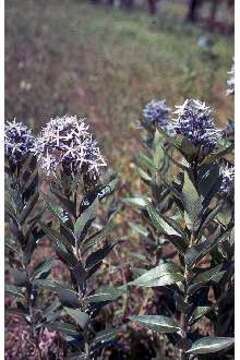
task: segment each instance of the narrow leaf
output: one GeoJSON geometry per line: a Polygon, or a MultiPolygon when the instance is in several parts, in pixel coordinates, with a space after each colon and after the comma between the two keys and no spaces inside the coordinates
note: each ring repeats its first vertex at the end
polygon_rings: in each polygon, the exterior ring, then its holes
{"type": "Polygon", "coordinates": [[[132,282],[128,284],[130,285],[134,285],[142,287],[154,287],[170,285],[184,280],[184,277],[179,267],[173,263],[166,263],[158,266],[148,271],[132,282]]]}
{"type": "Polygon", "coordinates": [[[89,319],[89,315],[87,313],[83,312],[78,309],[74,309],[66,307],[64,307],[64,309],[69,316],[83,329],[84,329],[89,319]]]}
{"type": "Polygon", "coordinates": [[[137,316],[132,316],[129,318],[133,321],[136,321],[145,326],[160,333],[172,333],[177,332],[181,330],[180,326],[171,318],[169,317],[158,315],[141,315],[137,316]]]}
{"type": "Polygon", "coordinates": [[[219,351],[228,349],[230,347],[234,344],[234,338],[228,337],[214,337],[208,336],[210,337],[204,337],[198,340],[192,344],[192,347],[185,353],[198,354],[203,354],[214,353],[219,351]]]}

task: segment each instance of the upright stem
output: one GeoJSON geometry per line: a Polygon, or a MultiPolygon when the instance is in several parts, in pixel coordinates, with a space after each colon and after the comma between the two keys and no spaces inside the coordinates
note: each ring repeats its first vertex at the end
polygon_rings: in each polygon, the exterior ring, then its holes
{"type": "MultiPolygon", "coordinates": [[[[187,341],[187,333],[189,325],[188,322],[188,317],[186,313],[184,308],[181,314],[180,324],[182,331],[181,347],[179,353],[179,360],[186,360],[189,358],[186,354],[187,346],[188,346],[187,341]]],[[[192,272],[189,268],[185,262],[184,273],[184,306],[188,306],[189,299],[188,292],[189,284],[190,280],[192,277],[192,272]]],[[[197,164],[195,161],[192,165],[192,171],[193,179],[195,184],[193,185],[196,185],[197,173],[197,164]]],[[[190,249],[194,244],[195,242],[195,238],[194,229],[192,229],[192,231],[190,239],[188,248],[190,249]]]]}

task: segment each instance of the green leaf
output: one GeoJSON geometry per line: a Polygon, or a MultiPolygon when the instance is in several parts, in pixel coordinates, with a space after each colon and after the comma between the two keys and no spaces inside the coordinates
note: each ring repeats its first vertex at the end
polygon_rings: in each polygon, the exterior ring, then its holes
{"type": "Polygon", "coordinates": [[[181,270],[176,264],[172,263],[166,263],[158,266],[148,271],[132,282],[129,283],[129,285],[133,285],[141,287],[156,287],[170,285],[184,280],[184,277],[181,271],[181,270]]]}
{"type": "Polygon", "coordinates": [[[174,235],[181,236],[181,234],[172,226],[167,222],[165,218],[160,215],[153,207],[153,206],[148,205],[146,208],[153,224],[156,228],[156,229],[165,234],[170,236],[174,235]]]}
{"type": "Polygon", "coordinates": [[[81,290],[84,291],[85,291],[87,275],[87,273],[81,261],[77,261],[79,262],[71,269],[71,272],[78,286],[80,286],[81,290]]]}
{"type": "Polygon", "coordinates": [[[74,216],[75,216],[75,205],[72,201],[68,199],[59,191],[53,186],[50,186],[51,192],[59,199],[65,210],[66,210],[71,214],[74,216]]]}
{"type": "Polygon", "coordinates": [[[84,329],[89,319],[89,315],[87,313],[83,312],[78,309],[74,309],[66,307],[64,307],[64,309],[69,316],[83,329],[84,329]]]}
{"type": "Polygon", "coordinates": [[[114,225],[113,221],[109,221],[103,228],[102,230],[98,231],[89,237],[83,240],[82,244],[82,254],[84,254],[88,251],[93,247],[100,244],[106,237],[109,233],[113,229],[114,225]]]}
{"type": "Polygon", "coordinates": [[[116,244],[116,241],[115,243],[106,245],[105,247],[98,250],[90,254],[87,258],[85,264],[86,269],[88,270],[90,269],[99,263],[109,254],[112,249],[116,244]]]}
{"type": "Polygon", "coordinates": [[[136,321],[145,326],[160,333],[172,333],[176,332],[181,331],[181,328],[172,318],[164,316],[158,315],[141,315],[137,316],[132,316],[129,318],[133,321],[136,321]]]}
{"type": "Polygon", "coordinates": [[[125,288],[124,290],[122,289],[110,287],[106,287],[108,288],[103,288],[93,295],[90,295],[84,299],[90,303],[97,303],[101,302],[114,301],[118,299],[125,291],[125,288]]]}
{"type": "Polygon", "coordinates": [[[24,207],[19,219],[20,224],[23,224],[24,222],[31,212],[36,204],[39,197],[39,195],[37,191],[31,198],[25,206],[26,207],[24,207]]]}
{"type": "Polygon", "coordinates": [[[190,324],[192,325],[197,321],[199,320],[204,316],[211,311],[211,307],[209,306],[198,306],[194,311],[189,320],[190,324]]]}
{"type": "Polygon", "coordinates": [[[198,218],[202,210],[202,201],[194,185],[191,180],[187,171],[185,171],[184,174],[184,182],[182,192],[182,198],[184,205],[184,206],[186,213],[186,217],[185,219],[187,224],[191,229],[199,220],[198,218]]]}
{"type": "Polygon", "coordinates": [[[31,277],[34,279],[40,279],[46,277],[50,272],[52,268],[54,261],[54,259],[52,258],[48,258],[44,260],[41,263],[36,266],[33,272],[31,277]]]}
{"type": "Polygon", "coordinates": [[[80,304],[80,301],[78,295],[75,291],[61,287],[59,287],[55,288],[56,293],[57,292],[59,299],[63,306],[69,307],[72,308],[79,308],[80,304]]]}
{"type": "Polygon", "coordinates": [[[144,181],[148,183],[151,183],[152,179],[150,175],[142,169],[140,168],[138,168],[136,169],[138,174],[141,178],[144,181]]]}
{"type": "Polygon", "coordinates": [[[136,206],[141,208],[145,208],[149,202],[149,201],[150,200],[145,197],[139,196],[135,196],[137,197],[130,198],[126,198],[122,200],[125,203],[129,205],[131,205],[136,206]]]}
{"type": "Polygon", "coordinates": [[[186,263],[188,267],[192,267],[194,264],[198,262],[214,248],[220,242],[230,235],[232,230],[229,230],[212,240],[205,240],[192,247],[188,249],[185,255],[185,263],[186,263]]]}
{"type": "Polygon", "coordinates": [[[234,338],[228,337],[214,337],[208,336],[210,337],[204,337],[200,339],[193,343],[191,348],[185,353],[190,354],[203,354],[214,353],[219,351],[228,349],[230,347],[234,344],[234,338]]]}
{"type": "Polygon", "coordinates": [[[53,207],[47,200],[45,195],[45,201],[47,205],[48,209],[59,221],[64,231],[65,232],[61,235],[64,235],[66,239],[70,242],[71,245],[75,245],[75,239],[74,234],[69,225],[68,222],[71,221],[70,218],[66,221],[62,215],[62,209],[58,207],[53,207]]]}
{"type": "Polygon", "coordinates": [[[91,348],[97,346],[99,344],[103,345],[110,341],[112,341],[115,337],[116,339],[117,334],[117,330],[115,329],[107,329],[102,331],[101,331],[97,333],[91,344],[91,348]]]}
{"type": "Polygon", "coordinates": [[[204,207],[208,206],[208,205],[215,194],[218,192],[221,185],[222,179],[221,181],[221,176],[219,176],[219,166],[217,163],[213,163],[209,165],[202,165],[198,173],[198,177],[199,179],[198,184],[199,190],[204,199],[203,203],[204,207]]]}
{"type": "Polygon", "coordinates": [[[157,129],[156,128],[153,144],[153,152],[154,150],[153,159],[153,164],[156,169],[159,170],[161,169],[161,166],[163,162],[165,155],[164,151],[161,145],[163,144],[163,138],[157,129]]]}
{"type": "Polygon", "coordinates": [[[28,282],[27,274],[25,270],[12,269],[11,272],[11,273],[14,278],[14,285],[16,286],[23,287],[27,286],[28,282]]]}
{"type": "Polygon", "coordinates": [[[194,284],[199,283],[204,283],[221,279],[223,275],[224,275],[226,271],[221,271],[222,267],[222,264],[220,264],[213,268],[200,273],[195,277],[193,282],[194,284]]]}
{"type": "Polygon", "coordinates": [[[76,337],[80,335],[79,331],[76,330],[75,326],[69,323],[57,321],[46,325],[48,329],[53,330],[55,330],[63,333],[70,336],[76,337]]]}
{"type": "Polygon", "coordinates": [[[145,168],[151,172],[153,171],[151,170],[157,170],[154,165],[153,160],[147,156],[142,152],[140,152],[137,159],[138,164],[142,167],[145,168]]]}
{"type": "Polygon", "coordinates": [[[89,227],[96,216],[98,202],[99,202],[98,198],[94,198],[96,199],[85,209],[81,215],[77,220],[74,225],[74,233],[77,239],[80,240],[83,232],[85,232],[89,227]]]}
{"type": "Polygon", "coordinates": [[[118,183],[118,178],[113,178],[110,182],[102,187],[98,193],[98,199],[101,200],[107,196],[108,196],[113,193],[118,183]]]}
{"type": "Polygon", "coordinates": [[[59,241],[58,241],[56,245],[55,244],[56,253],[61,260],[62,261],[69,267],[73,268],[74,267],[75,267],[78,262],[77,258],[75,256],[72,251],[70,251],[66,248],[64,244],[59,241]]]}
{"type": "Polygon", "coordinates": [[[147,237],[149,234],[148,230],[146,228],[139,224],[135,224],[131,222],[129,222],[129,226],[131,227],[133,231],[145,237],[147,237]]]}
{"type": "Polygon", "coordinates": [[[24,295],[19,288],[13,285],[5,285],[5,292],[16,297],[19,297],[23,299],[25,298],[24,295]]]}
{"type": "Polygon", "coordinates": [[[212,221],[214,220],[221,209],[223,205],[222,203],[218,203],[213,209],[206,209],[202,216],[202,221],[198,231],[198,238],[201,238],[202,235],[206,226],[212,221]]]}

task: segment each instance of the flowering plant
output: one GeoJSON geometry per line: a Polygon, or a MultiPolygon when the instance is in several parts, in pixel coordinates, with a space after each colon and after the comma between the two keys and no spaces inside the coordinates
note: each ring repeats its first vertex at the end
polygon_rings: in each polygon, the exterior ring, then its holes
{"type": "MultiPolygon", "coordinates": [[[[226,311],[233,307],[233,230],[234,222],[233,207],[234,169],[231,163],[232,155],[232,145],[230,140],[224,137],[224,132],[215,126],[211,109],[197,99],[187,99],[175,112],[169,120],[168,126],[174,129],[175,136],[171,136],[164,126],[156,126],[153,140],[145,149],[145,154],[141,154],[138,171],[143,181],[150,187],[151,191],[148,195],[125,199],[128,204],[133,204],[143,216],[145,227],[138,225],[133,228],[145,237],[147,243],[153,239],[155,246],[154,251],[155,257],[153,262],[145,261],[148,266],[146,271],[129,283],[130,287],[152,288],[160,291],[159,305],[160,313],[145,314],[145,310],[130,319],[148,328],[160,336],[164,333],[176,349],[176,359],[194,359],[201,355],[223,351],[221,359],[233,343],[233,317],[226,319],[226,311]],[[199,325],[205,318],[212,323],[211,336],[204,336],[199,325]],[[171,243],[176,251],[173,255],[163,256],[163,247],[166,242],[171,243]]],[[[152,258],[145,253],[146,260],[152,258]]]]}
{"type": "Polygon", "coordinates": [[[114,175],[105,176],[105,180],[100,177],[100,168],[105,167],[106,163],[97,144],[83,119],[78,119],[75,115],[50,120],[36,139],[26,126],[14,121],[7,124],[5,131],[5,150],[7,159],[8,189],[9,198],[6,205],[10,229],[15,239],[15,243],[10,239],[7,244],[10,269],[15,282],[7,287],[7,292],[20,298],[19,307],[27,323],[31,325],[37,359],[45,358],[47,350],[43,343],[48,337],[52,347],[58,333],[62,333],[62,352],[64,357],[68,353],[83,359],[93,359],[104,346],[113,340],[116,334],[115,329],[95,329],[94,319],[102,307],[121,295],[120,289],[101,288],[96,292],[90,280],[99,270],[105,259],[117,242],[111,240],[110,234],[113,227],[113,217],[116,205],[114,200],[109,201],[117,182],[114,175]],[[70,275],[67,283],[57,281],[49,276],[56,261],[55,257],[45,259],[33,267],[32,261],[33,253],[42,238],[48,237],[56,255],[62,262],[70,275]],[[39,201],[38,182],[38,170],[47,177],[50,192],[45,190],[39,201]],[[57,295],[52,303],[38,301],[39,292],[47,290],[57,295]],[[105,203],[108,197],[109,208],[103,211],[101,218],[98,218],[98,208],[105,203]],[[20,245],[20,252],[17,257],[16,246],[20,245]]]}

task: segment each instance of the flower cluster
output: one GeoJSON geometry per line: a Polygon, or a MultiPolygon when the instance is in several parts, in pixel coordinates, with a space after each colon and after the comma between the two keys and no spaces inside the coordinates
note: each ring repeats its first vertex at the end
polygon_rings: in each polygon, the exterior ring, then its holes
{"type": "Polygon", "coordinates": [[[222,181],[221,185],[220,190],[221,193],[228,194],[232,192],[233,191],[234,183],[234,166],[226,166],[221,168],[220,172],[221,178],[222,176],[222,181]]]}
{"type": "Polygon", "coordinates": [[[78,119],[77,116],[64,116],[51,119],[42,130],[37,140],[36,153],[40,162],[40,166],[48,175],[57,176],[58,171],[62,172],[68,175],[80,175],[80,173],[89,173],[97,175],[100,167],[106,166],[106,163],[100,152],[99,148],[91,133],[89,131],[84,119],[78,119]]]}
{"type": "Polygon", "coordinates": [[[9,121],[5,126],[5,154],[8,159],[12,164],[17,165],[21,163],[25,160],[28,155],[34,151],[36,139],[32,134],[31,130],[26,127],[22,122],[18,122],[14,119],[13,121],[9,121]]]}
{"type": "Polygon", "coordinates": [[[204,102],[198,100],[192,99],[187,99],[181,106],[177,106],[177,110],[175,112],[177,115],[174,126],[176,133],[185,136],[190,142],[196,146],[201,146],[202,150],[206,153],[212,150],[215,146],[218,140],[220,135],[220,131],[215,126],[214,121],[212,116],[212,112],[211,108],[207,107],[204,102]]]}
{"type": "Polygon", "coordinates": [[[146,105],[143,111],[144,121],[144,125],[149,125],[153,124],[158,127],[163,129],[164,130],[168,130],[170,125],[169,122],[169,117],[171,109],[168,107],[165,100],[161,100],[157,101],[153,100],[146,104],[146,105]]]}
{"type": "Polygon", "coordinates": [[[230,75],[230,76],[228,80],[227,79],[227,84],[228,88],[227,91],[227,95],[234,95],[235,91],[235,73],[234,62],[231,69],[232,70],[227,73],[230,75]]]}

